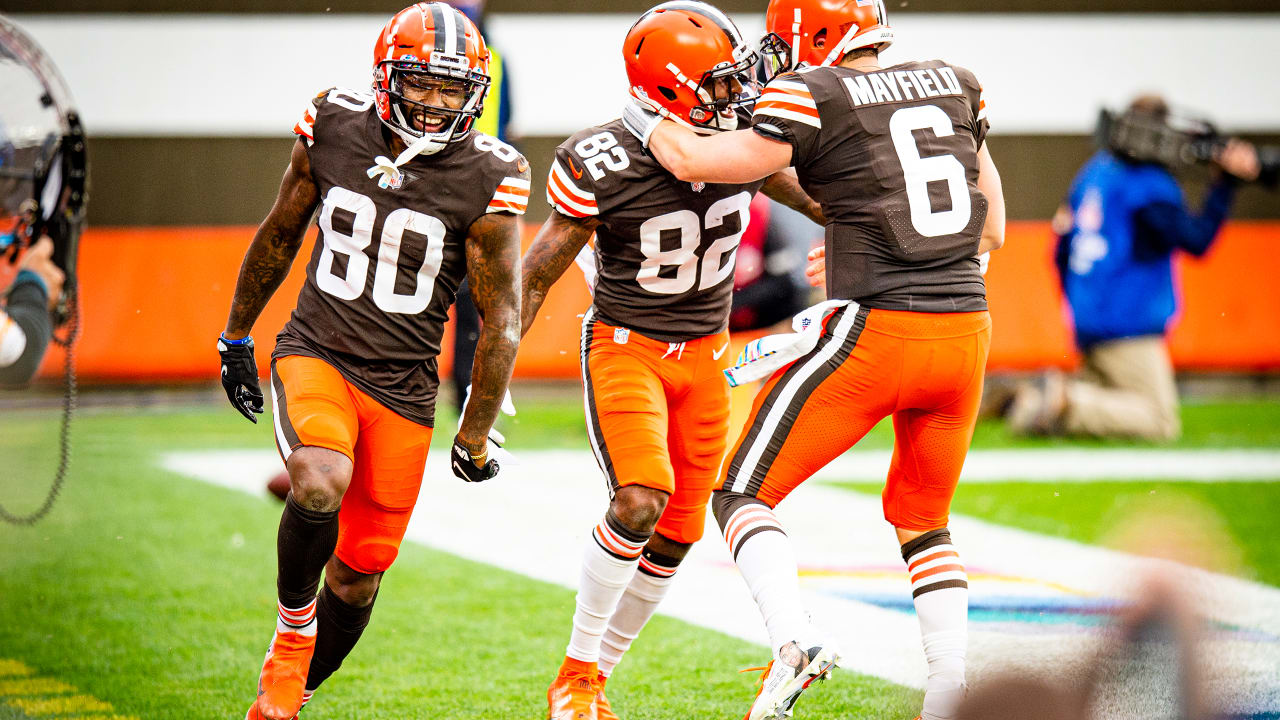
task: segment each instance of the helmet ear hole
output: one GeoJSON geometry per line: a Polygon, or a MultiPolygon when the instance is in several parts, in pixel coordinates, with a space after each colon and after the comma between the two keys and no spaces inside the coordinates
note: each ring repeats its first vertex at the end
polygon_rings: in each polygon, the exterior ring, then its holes
{"type": "Polygon", "coordinates": [[[827,28],[823,28],[815,33],[811,44],[816,48],[821,49],[825,48],[827,33],[827,28]]]}
{"type": "Polygon", "coordinates": [[[659,86],[658,89],[661,94],[670,102],[675,102],[678,96],[674,90],[666,86],[659,86]]]}

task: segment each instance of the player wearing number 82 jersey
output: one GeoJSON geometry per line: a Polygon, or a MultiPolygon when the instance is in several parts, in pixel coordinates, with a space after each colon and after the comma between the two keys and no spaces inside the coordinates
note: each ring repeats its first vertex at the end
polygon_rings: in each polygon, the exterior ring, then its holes
{"type": "Polygon", "coordinates": [[[743,182],[791,165],[829,219],[823,251],[813,256],[824,268],[828,298],[845,304],[828,315],[814,349],[773,373],[757,396],[748,423],[727,456],[712,506],[730,549],[765,619],[775,657],[747,720],[785,716],[810,681],[818,658],[831,656],[829,638],[812,626],[801,602],[794,553],[772,509],[805,479],[849,448],[886,415],[894,419],[895,447],[883,496],[884,516],[894,527],[906,562],[929,669],[922,715],[925,720],[952,718],[965,687],[967,576],[947,530],[948,510],[974,428],[991,332],[979,256],[1003,244],[1003,203],[999,177],[984,144],[988,125],[980,86],[970,72],[939,60],[881,67],[878,52],[894,38],[880,0],[771,0],[766,18],[765,64],[778,70],[755,105],[751,129],[699,139],[676,125],[629,112],[629,124],[674,175],[688,181],[743,182]]]}
{"type": "Polygon", "coordinates": [[[373,92],[333,89],[315,97],[293,130],[298,137],[275,204],[255,235],[242,266],[227,326],[219,344],[236,402],[258,386],[248,330],[289,269],[317,208],[319,230],[295,311],[276,341],[271,376],[275,438],[292,483],[278,532],[277,623],[247,720],[290,720],[356,644],[368,622],[383,572],[394,562],[420,489],[434,420],[436,361],[447,312],[464,275],[485,321],[474,368],[474,389],[454,441],[452,470],[467,481],[490,478],[497,469],[487,457],[487,437],[507,387],[519,341],[519,216],[528,202],[528,163],[513,148],[469,129],[484,102],[488,53],[477,29],[458,10],[441,2],[412,5],[391,18],[375,43],[373,92]]]}
{"type": "MultiPolygon", "coordinates": [[[[727,329],[737,245],[747,226],[749,202],[758,189],[821,220],[820,214],[789,172],[739,183],[710,184],[681,182],[664,170],[618,120],[578,132],[557,148],[548,178],[547,197],[554,210],[523,259],[522,328],[530,328],[548,290],[595,233],[596,243],[587,263],[595,301],[583,319],[581,355],[589,442],[608,484],[609,507],[587,542],[570,640],[564,661],[547,694],[551,720],[615,720],[603,691],[604,682],[667,592],[684,554],[702,536],[707,504],[728,436],[729,396],[723,370],[731,364],[727,329]]],[[[756,59],[731,20],[706,3],[681,1],[662,4],[642,15],[625,38],[622,51],[633,93],[650,98],[662,112],[701,133],[737,126],[739,109],[756,95],[748,74],[756,59]]]]}

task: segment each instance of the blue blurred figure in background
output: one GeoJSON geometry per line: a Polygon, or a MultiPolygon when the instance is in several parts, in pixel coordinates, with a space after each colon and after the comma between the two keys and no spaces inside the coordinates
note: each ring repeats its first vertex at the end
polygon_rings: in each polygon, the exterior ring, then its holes
{"type": "Polygon", "coordinates": [[[1008,414],[1011,429],[1023,433],[1135,438],[1167,443],[1181,435],[1177,390],[1165,336],[1179,305],[1171,258],[1179,250],[1200,257],[1208,251],[1228,215],[1239,182],[1259,179],[1259,156],[1253,145],[1237,139],[1225,140],[1206,151],[1216,170],[1199,213],[1189,211],[1180,186],[1168,167],[1177,159],[1166,160],[1165,147],[1191,137],[1172,125],[1168,106],[1161,97],[1149,95],[1135,99],[1114,125],[1126,131],[1121,141],[1116,135],[1081,168],[1053,222],[1058,238],[1056,260],[1064,294],[1073,317],[1076,342],[1083,356],[1083,378],[1068,382],[1056,371],[1018,389],[1008,414]]]}

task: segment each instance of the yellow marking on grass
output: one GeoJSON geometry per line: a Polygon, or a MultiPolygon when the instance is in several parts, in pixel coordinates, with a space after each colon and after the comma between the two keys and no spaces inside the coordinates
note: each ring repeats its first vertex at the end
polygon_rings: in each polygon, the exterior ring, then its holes
{"type": "Polygon", "coordinates": [[[32,716],[46,716],[98,712],[107,712],[113,709],[110,704],[88,695],[71,695],[48,698],[16,698],[8,700],[9,704],[32,716]]]}
{"type": "Polygon", "coordinates": [[[34,671],[23,663],[15,660],[0,658],[0,707],[7,706],[18,710],[28,717],[64,717],[68,720],[140,720],[133,716],[99,714],[113,711],[111,704],[86,694],[71,694],[78,692],[75,687],[53,678],[33,677],[34,671]]]}
{"type": "Polygon", "coordinates": [[[30,676],[34,672],[22,663],[14,660],[0,658],[0,677],[30,676]]]}
{"type": "Polygon", "coordinates": [[[54,679],[37,677],[31,678],[0,680],[0,697],[28,696],[57,694],[75,692],[75,687],[54,679]]]}

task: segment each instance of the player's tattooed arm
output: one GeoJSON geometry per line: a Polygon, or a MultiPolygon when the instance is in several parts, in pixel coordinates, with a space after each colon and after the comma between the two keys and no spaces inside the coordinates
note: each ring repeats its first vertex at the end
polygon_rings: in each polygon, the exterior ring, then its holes
{"type": "Polygon", "coordinates": [[[293,147],[290,163],[285,172],[275,203],[255,234],[242,263],[224,335],[229,339],[238,339],[248,334],[264,307],[287,275],[302,243],[318,202],[318,190],[311,174],[308,153],[300,138],[293,147]]]}
{"type": "Polygon", "coordinates": [[[589,240],[599,223],[595,218],[575,218],[553,211],[550,217],[541,227],[530,248],[522,260],[523,271],[521,307],[521,336],[525,334],[535,319],[552,284],[562,275],[589,240]]]}
{"type": "Polygon", "coordinates": [[[800,185],[794,170],[788,168],[775,173],[767,178],[761,189],[764,194],[774,200],[805,215],[818,225],[825,226],[826,219],[819,204],[807,195],[800,185]]]}
{"type": "Polygon", "coordinates": [[[516,215],[499,212],[483,215],[471,225],[466,245],[467,270],[473,300],[483,320],[483,325],[478,339],[472,373],[472,390],[458,433],[458,440],[476,458],[487,451],[487,436],[497,416],[511,376],[520,338],[520,290],[521,274],[520,237],[516,215]]]}

